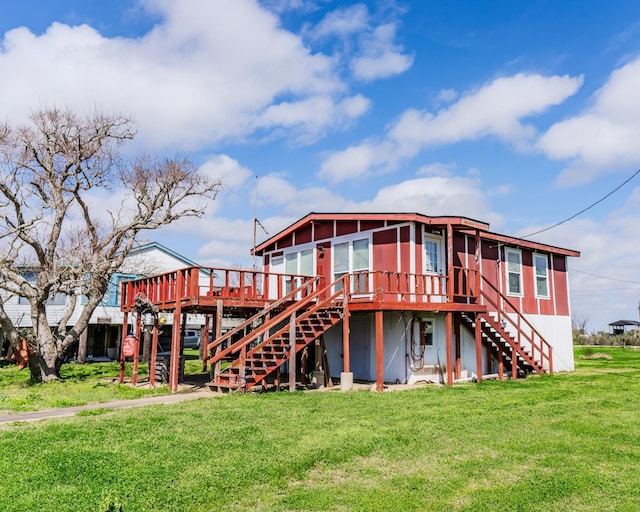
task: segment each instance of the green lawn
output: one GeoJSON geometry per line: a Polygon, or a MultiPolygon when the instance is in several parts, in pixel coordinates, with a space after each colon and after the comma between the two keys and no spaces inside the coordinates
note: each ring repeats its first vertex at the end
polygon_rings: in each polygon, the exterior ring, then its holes
{"type": "MultiPolygon", "coordinates": [[[[0,510],[89,511],[200,511],[221,510],[308,511],[312,510],[361,511],[553,510],[640,511],[640,351],[596,348],[590,351],[609,354],[613,359],[576,359],[579,369],[573,374],[537,377],[515,382],[495,382],[377,394],[369,392],[280,393],[233,395],[172,405],[115,411],[102,410],[74,418],[0,427],[0,510]]],[[[576,349],[578,357],[589,349],[576,349]]]]}
{"type": "MultiPolygon", "coordinates": [[[[62,365],[61,372],[64,381],[47,384],[34,384],[29,382],[30,376],[27,369],[20,371],[13,364],[0,368],[0,413],[33,411],[51,408],[66,407],[97,403],[162,394],[166,394],[170,391],[165,386],[152,390],[141,386],[134,388],[129,385],[117,385],[120,366],[119,362],[95,363],[80,365],[73,363],[62,365]]],[[[198,360],[198,350],[185,350],[185,371],[190,374],[199,373],[202,368],[202,362],[198,360]]],[[[146,364],[141,364],[138,373],[140,381],[148,381],[148,369],[146,364]]],[[[127,362],[125,366],[125,377],[131,377],[133,363],[127,362]]]]}

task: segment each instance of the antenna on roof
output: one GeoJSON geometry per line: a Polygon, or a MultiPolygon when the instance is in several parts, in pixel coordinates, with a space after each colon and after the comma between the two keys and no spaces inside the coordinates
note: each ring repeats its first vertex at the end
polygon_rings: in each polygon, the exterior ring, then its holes
{"type": "Polygon", "coordinates": [[[258,177],[256,174],[255,179],[255,187],[254,208],[253,231],[253,257],[252,270],[256,271],[256,254],[255,254],[257,243],[257,226],[260,226],[267,236],[270,235],[257,217],[258,190],[258,177]]]}

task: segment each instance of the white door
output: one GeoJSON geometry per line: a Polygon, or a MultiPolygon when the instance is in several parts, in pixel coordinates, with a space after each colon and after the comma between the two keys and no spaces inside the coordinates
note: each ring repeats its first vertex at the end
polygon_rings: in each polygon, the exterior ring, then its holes
{"type": "MultiPolygon", "coordinates": [[[[285,269],[283,256],[279,256],[277,257],[272,257],[271,260],[269,270],[269,287],[268,298],[271,300],[275,300],[279,299],[278,292],[279,287],[277,282],[283,279],[279,276],[273,274],[284,274],[284,269],[285,269]]],[[[285,283],[280,284],[282,292],[281,295],[284,295],[284,289],[285,283]]]]}
{"type": "Polygon", "coordinates": [[[446,293],[445,286],[445,279],[437,276],[445,276],[442,251],[442,238],[427,234],[425,235],[424,248],[425,261],[424,266],[424,273],[428,276],[432,276],[426,278],[425,285],[426,294],[430,295],[430,300],[434,302],[444,302],[446,293]]]}

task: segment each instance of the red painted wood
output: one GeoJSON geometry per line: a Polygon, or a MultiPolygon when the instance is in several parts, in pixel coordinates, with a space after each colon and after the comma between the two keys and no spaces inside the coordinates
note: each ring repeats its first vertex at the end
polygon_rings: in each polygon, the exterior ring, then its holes
{"type": "Polygon", "coordinates": [[[314,221],[314,240],[316,241],[328,239],[333,237],[333,225],[334,225],[333,221],[328,221],[320,222],[314,221]]]}
{"type": "Polygon", "coordinates": [[[358,224],[357,220],[338,220],[336,223],[336,236],[346,235],[358,232],[358,224]]]}
{"type": "Polygon", "coordinates": [[[397,229],[390,229],[373,233],[373,259],[372,266],[373,270],[397,272],[398,267],[397,250],[397,229]]]}
{"type": "Polygon", "coordinates": [[[567,274],[566,257],[559,255],[553,255],[554,279],[554,286],[556,306],[556,315],[569,316],[569,302],[567,284],[567,274]]]}
{"type": "Polygon", "coordinates": [[[377,310],[375,314],[376,360],[376,391],[384,391],[384,347],[383,338],[384,334],[383,329],[383,311],[377,310]]]}
{"type": "MultiPolygon", "coordinates": [[[[523,292],[522,302],[523,312],[527,314],[538,314],[537,301],[535,297],[535,279],[533,267],[533,257],[531,252],[527,250],[522,250],[522,270],[523,292]]],[[[505,271],[505,291],[507,285],[506,283],[507,277],[505,271]]]]}
{"type": "Polygon", "coordinates": [[[424,272],[423,254],[424,253],[422,224],[416,224],[415,231],[415,271],[418,275],[424,272]]]}
{"type": "Polygon", "coordinates": [[[278,248],[282,249],[283,248],[287,248],[292,246],[293,244],[293,238],[292,234],[289,234],[278,241],[278,248]]]}
{"type": "Polygon", "coordinates": [[[302,227],[295,232],[295,241],[296,245],[312,242],[312,224],[307,225],[302,227]]]}
{"type": "Polygon", "coordinates": [[[378,220],[362,220],[360,223],[360,231],[364,231],[382,228],[384,225],[384,221],[378,220]]]}
{"type": "Polygon", "coordinates": [[[453,383],[453,317],[452,312],[447,312],[445,320],[446,356],[447,374],[447,384],[452,387],[453,383]]]}

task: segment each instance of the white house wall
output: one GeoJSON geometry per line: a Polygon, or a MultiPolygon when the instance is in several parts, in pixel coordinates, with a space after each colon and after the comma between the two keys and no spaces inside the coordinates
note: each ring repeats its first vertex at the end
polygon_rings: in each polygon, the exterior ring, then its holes
{"type": "MultiPolygon", "coordinates": [[[[442,383],[442,376],[446,376],[446,355],[445,314],[438,314],[419,312],[386,312],[383,317],[384,369],[384,382],[413,384],[419,382],[442,383]],[[433,347],[425,347],[422,360],[413,361],[410,348],[411,338],[410,321],[412,317],[416,319],[433,319],[434,323],[433,347]]],[[[353,316],[350,321],[350,351],[351,369],[356,380],[361,379],[371,381],[376,381],[375,322],[373,313],[359,316],[355,322],[353,316]],[[360,365],[362,356],[366,358],[364,372],[360,365]],[[366,343],[366,352],[361,351],[366,343]]],[[[324,335],[331,376],[337,378],[343,370],[343,356],[342,323],[339,323],[324,335]]],[[[461,369],[469,378],[476,375],[475,339],[473,334],[462,326],[461,331],[461,369]]],[[[483,368],[486,368],[486,351],[482,349],[483,368]]],[[[413,325],[417,335],[417,322],[413,325]]]]}

